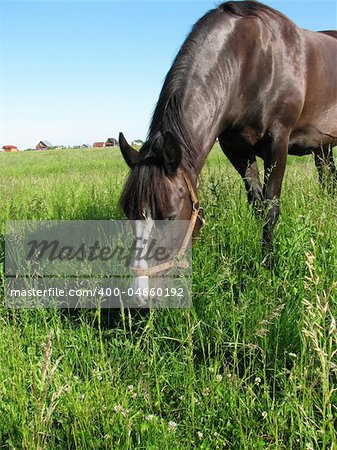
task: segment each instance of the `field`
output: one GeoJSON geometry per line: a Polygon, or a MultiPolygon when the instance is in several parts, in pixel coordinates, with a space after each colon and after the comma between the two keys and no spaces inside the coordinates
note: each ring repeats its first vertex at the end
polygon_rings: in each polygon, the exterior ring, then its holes
{"type": "MultiPolygon", "coordinates": [[[[337,339],[335,318],[337,307],[337,197],[330,196],[318,186],[316,171],[311,157],[289,158],[282,196],[281,215],[275,234],[275,266],[269,271],[262,263],[260,240],[262,224],[256,220],[247,204],[242,181],[219,150],[214,148],[203,170],[199,191],[207,222],[193,251],[193,308],[189,310],[159,310],[140,315],[127,312],[107,314],[98,310],[83,311],[75,317],[63,314],[56,310],[10,310],[5,307],[2,286],[0,324],[0,448],[7,449],[204,449],[337,449],[337,395],[335,390],[337,370],[337,339]]],[[[100,219],[123,218],[117,202],[128,170],[117,149],[74,150],[0,154],[0,212],[2,236],[7,219],[100,219]]],[[[3,253],[1,257],[1,276],[3,281],[3,253]]]]}

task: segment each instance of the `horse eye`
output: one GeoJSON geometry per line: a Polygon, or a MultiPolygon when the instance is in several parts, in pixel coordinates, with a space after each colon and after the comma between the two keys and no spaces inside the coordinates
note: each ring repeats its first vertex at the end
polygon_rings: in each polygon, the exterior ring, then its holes
{"type": "Polygon", "coordinates": [[[175,220],[176,219],[176,215],[171,215],[170,217],[169,215],[167,219],[170,220],[175,220]]]}

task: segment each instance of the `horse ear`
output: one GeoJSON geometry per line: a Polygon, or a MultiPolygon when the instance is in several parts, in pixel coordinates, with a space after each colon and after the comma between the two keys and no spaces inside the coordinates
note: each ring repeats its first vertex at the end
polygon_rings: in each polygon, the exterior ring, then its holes
{"type": "Polygon", "coordinates": [[[164,164],[164,168],[167,175],[173,175],[176,171],[180,165],[182,157],[181,148],[180,144],[176,137],[170,132],[166,132],[165,134],[162,155],[163,153],[164,164]]]}
{"type": "Polygon", "coordinates": [[[129,167],[131,168],[135,165],[139,158],[139,154],[134,148],[129,145],[124,136],[120,131],[119,136],[119,143],[120,149],[125,160],[129,167]]]}

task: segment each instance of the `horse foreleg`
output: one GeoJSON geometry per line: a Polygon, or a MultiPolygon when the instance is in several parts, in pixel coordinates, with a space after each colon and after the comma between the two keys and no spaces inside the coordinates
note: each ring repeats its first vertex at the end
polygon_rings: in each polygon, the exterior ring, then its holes
{"type": "Polygon", "coordinates": [[[287,156],[287,152],[289,140],[289,133],[286,129],[281,128],[272,132],[272,140],[269,147],[264,150],[264,185],[263,190],[265,202],[265,222],[263,230],[263,245],[265,250],[270,253],[273,249],[272,244],[272,236],[274,227],[278,219],[280,211],[280,197],[283,178],[285,170],[287,156]]]}

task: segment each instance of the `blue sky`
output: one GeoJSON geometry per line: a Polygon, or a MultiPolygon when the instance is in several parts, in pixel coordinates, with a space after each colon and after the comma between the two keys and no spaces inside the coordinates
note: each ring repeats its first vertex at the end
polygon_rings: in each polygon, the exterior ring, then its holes
{"type": "MultiPolygon", "coordinates": [[[[46,139],[55,144],[72,145],[104,140],[109,137],[117,137],[119,131],[123,131],[128,139],[145,138],[151,115],[159,94],[162,83],[175,55],[194,22],[218,3],[213,1],[107,1],[6,1],[0,0],[0,145],[13,144],[22,149],[35,146],[39,140],[46,139]]],[[[337,14],[336,1],[273,1],[265,0],[266,3],[285,13],[300,26],[315,30],[336,28],[337,14]]]]}

